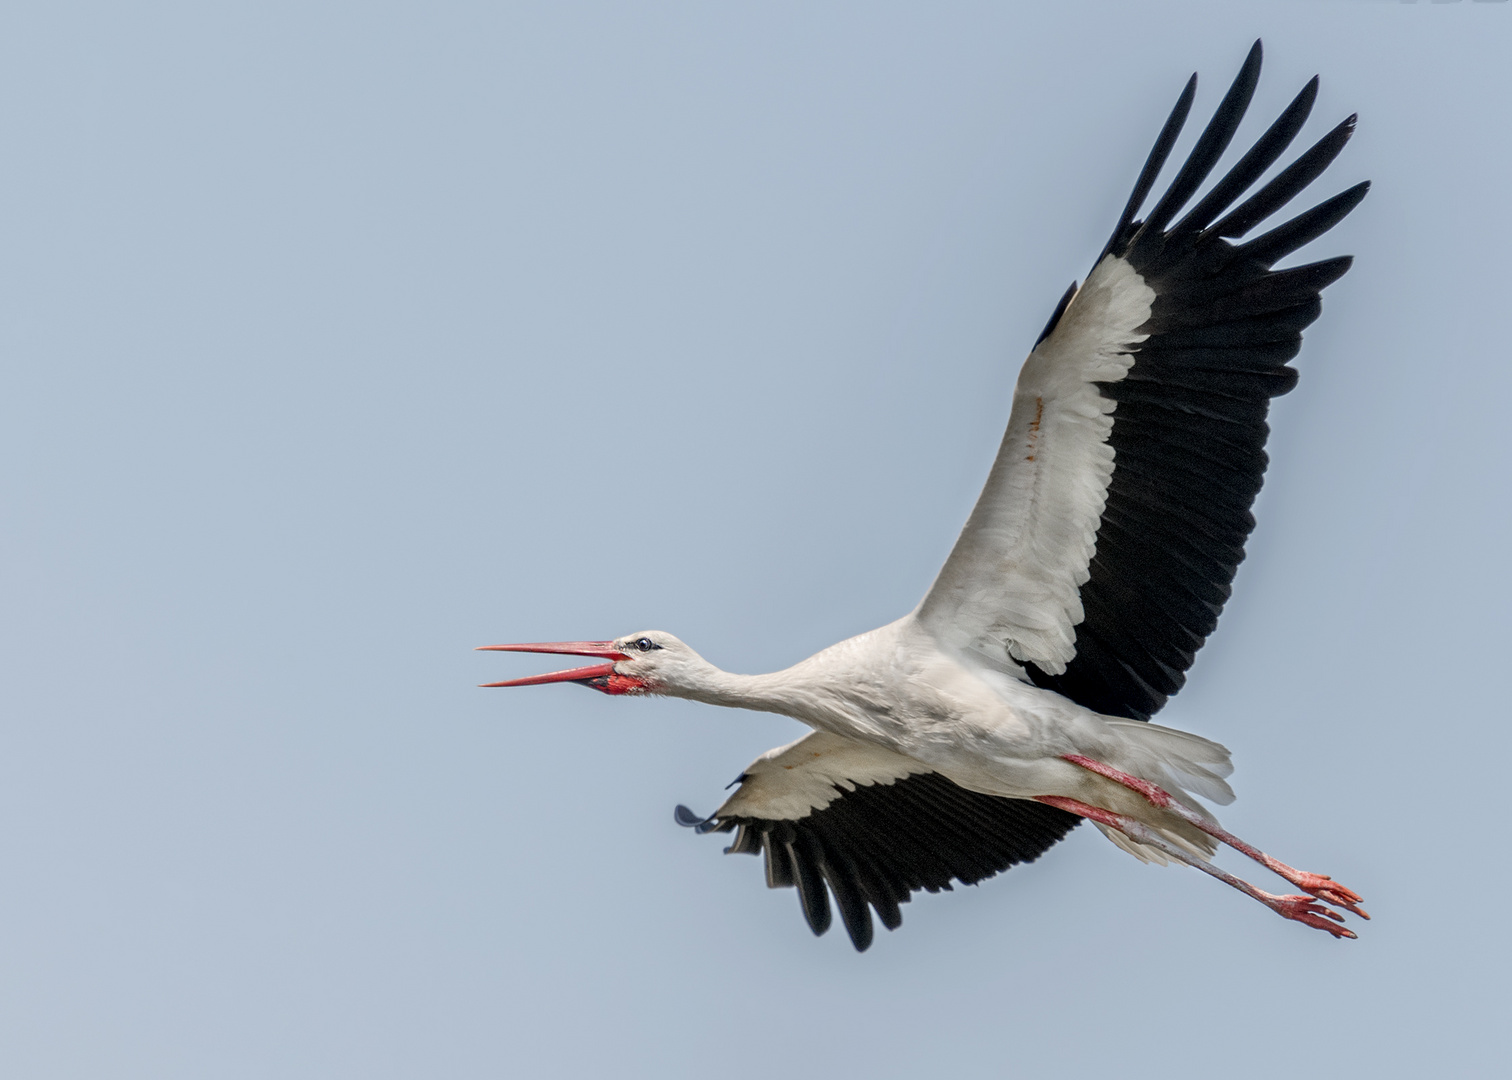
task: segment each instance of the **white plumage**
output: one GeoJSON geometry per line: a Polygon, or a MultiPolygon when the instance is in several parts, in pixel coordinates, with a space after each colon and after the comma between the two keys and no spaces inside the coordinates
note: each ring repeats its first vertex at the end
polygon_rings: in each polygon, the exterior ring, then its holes
{"type": "Polygon", "coordinates": [[[1149,319],[1156,294],[1124,260],[1108,254],[1076,293],[1052,333],[1032,351],[1018,378],[1007,430],[984,490],[959,539],[920,609],[920,619],[941,641],[960,651],[977,651],[1003,663],[1033,661],[1049,673],[1061,674],[1074,655],[1075,626],[1084,620],[1078,589],[1086,582],[1115,455],[1108,443],[1115,403],[1100,393],[1097,384],[1121,381],[1133,365],[1132,349],[1149,336],[1139,330],[1149,319]]]}
{"type": "Polygon", "coordinates": [[[780,673],[741,676],[719,670],[671,634],[652,630],[609,641],[490,646],[489,650],[590,655],[606,662],[488,686],[575,681],[612,694],[657,694],[789,715],[815,730],[749,765],[734,793],[707,819],[678,807],[680,823],[736,834],[728,851],[765,855],[768,884],[797,887],[804,914],[817,934],[831,923],[831,896],[858,950],[871,944],[873,911],[891,929],[912,892],[974,882],[1043,853],[1084,817],[1141,860],[1189,863],[1292,919],[1351,938],[1334,906],[1364,917],[1357,895],[1326,877],[1294,870],[1224,831],[1196,799],[1231,802],[1229,751],[1207,739],[1147,722],[1176,689],[1226,601],[1253,519],[1249,513],[1264,471],[1268,400],[1294,386],[1302,331],[1320,312],[1319,292],[1349,269],[1346,257],[1278,271],[1273,263],[1330,229],[1365,196],[1361,184],[1252,239],[1234,244],[1315,180],[1343,147],[1354,125],[1350,117],[1241,202],[1299,132],[1316,96],[1316,79],[1180,220],[1175,220],[1216,166],[1247,109],[1261,67],[1258,42],[1190,155],[1145,221],[1135,220],[1191,108],[1194,75],[1161,133],[1111,238],[1084,285],[1071,288],[1020,372],[1005,436],[980,498],[933,586],[914,613],[831,647],[780,673]],[[1273,896],[1214,867],[1208,859],[1221,841],[1258,860],[1308,895],[1273,896]]]}

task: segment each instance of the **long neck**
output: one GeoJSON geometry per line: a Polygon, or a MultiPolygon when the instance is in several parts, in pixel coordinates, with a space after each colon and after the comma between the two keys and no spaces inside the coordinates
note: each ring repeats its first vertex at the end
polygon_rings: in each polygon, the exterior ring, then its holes
{"type": "Polygon", "coordinates": [[[780,713],[802,719],[812,716],[816,709],[823,710],[830,695],[806,676],[803,664],[778,672],[754,675],[743,675],[726,672],[706,662],[681,687],[667,691],[673,695],[721,706],[780,713]]]}

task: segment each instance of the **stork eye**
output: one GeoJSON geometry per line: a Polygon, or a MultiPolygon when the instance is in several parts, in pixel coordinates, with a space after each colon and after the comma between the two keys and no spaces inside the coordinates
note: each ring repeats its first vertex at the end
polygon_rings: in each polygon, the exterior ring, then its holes
{"type": "Polygon", "coordinates": [[[642,637],[632,643],[640,652],[648,652],[662,648],[647,637],[642,637]]]}

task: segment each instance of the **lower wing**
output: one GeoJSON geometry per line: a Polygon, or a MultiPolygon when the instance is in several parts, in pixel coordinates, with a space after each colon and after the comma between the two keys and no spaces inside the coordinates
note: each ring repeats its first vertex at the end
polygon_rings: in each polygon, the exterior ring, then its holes
{"type": "Polygon", "coordinates": [[[890,931],[901,924],[900,906],[917,890],[949,890],[953,881],[972,885],[1016,864],[1032,861],[1067,834],[1080,818],[1041,803],[973,793],[907,756],[837,735],[816,732],[760,756],[739,778],[740,788],[706,820],[679,805],[676,820],[701,832],[736,832],[727,853],[765,854],[767,884],[771,888],[796,886],[804,915],[815,934],[823,934],[831,923],[830,893],[856,949],[863,952],[873,940],[872,909],[890,931]]]}

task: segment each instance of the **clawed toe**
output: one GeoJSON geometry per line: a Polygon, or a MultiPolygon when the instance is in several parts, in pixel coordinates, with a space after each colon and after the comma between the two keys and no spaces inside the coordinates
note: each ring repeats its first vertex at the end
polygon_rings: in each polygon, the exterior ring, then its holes
{"type": "Polygon", "coordinates": [[[1364,919],[1369,920],[1370,915],[1359,906],[1362,898],[1352,890],[1332,880],[1329,876],[1293,870],[1288,874],[1284,874],[1288,881],[1320,900],[1344,909],[1364,919]]]}
{"type": "Polygon", "coordinates": [[[1363,919],[1370,920],[1370,914],[1358,905],[1359,897],[1351,892],[1342,893],[1332,889],[1323,889],[1312,894],[1326,902],[1342,908],[1363,919]]]}
{"type": "Polygon", "coordinates": [[[1262,901],[1285,918],[1328,932],[1337,938],[1355,939],[1358,935],[1341,925],[1344,917],[1316,903],[1307,895],[1268,896],[1262,901]]]}

